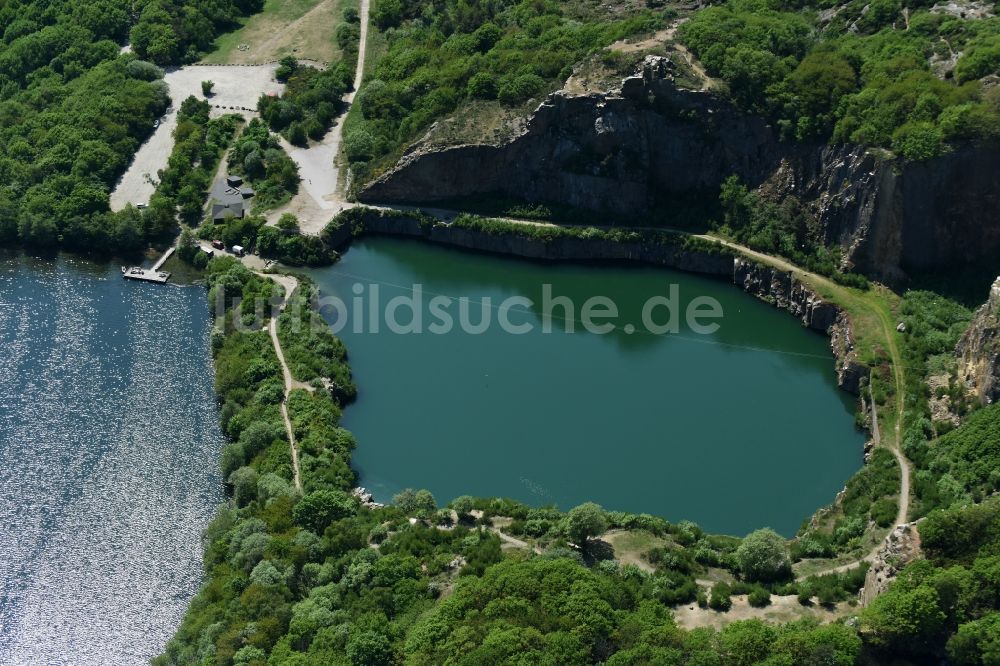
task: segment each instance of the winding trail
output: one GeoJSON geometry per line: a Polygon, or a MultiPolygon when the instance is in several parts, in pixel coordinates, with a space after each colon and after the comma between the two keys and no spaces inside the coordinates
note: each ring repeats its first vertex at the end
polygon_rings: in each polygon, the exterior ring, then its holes
{"type": "MultiPolygon", "coordinates": [[[[304,388],[311,389],[311,387],[297,386],[288,366],[282,349],[277,330],[278,317],[271,317],[268,328],[274,349],[282,369],[284,384],[284,395],[280,408],[289,441],[294,485],[300,495],[303,491],[299,462],[298,449],[287,408],[287,402],[291,391],[295,388],[304,388]]],[[[292,294],[298,285],[298,281],[293,277],[288,275],[255,273],[260,276],[271,279],[283,287],[285,294],[278,313],[283,312],[292,294]]]]}
{"type": "Polygon", "coordinates": [[[503,542],[515,547],[532,551],[537,555],[542,553],[542,549],[537,546],[533,546],[524,541],[511,536],[503,532],[498,528],[491,526],[489,529],[499,537],[503,542]]]}
{"type": "MultiPolygon", "coordinates": [[[[823,286],[827,291],[837,294],[838,299],[864,308],[874,313],[879,322],[893,367],[896,402],[895,424],[893,438],[884,444],[894,455],[900,470],[900,489],[895,527],[906,524],[909,512],[911,477],[910,464],[901,451],[901,426],[905,401],[905,383],[902,358],[895,336],[895,329],[887,311],[870,301],[849,291],[844,287],[823,276],[805,270],[787,260],[762,253],[731,241],[707,234],[689,234],[696,237],[717,242],[744,255],[776,268],[786,271],[805,282],[823,286]]],[[[847,563],[823,569],[797,578],[801,579],[811,576],[845,572],[867,562],[873,561],[883,546],[884,540],[876,544],[872,550],[860,558],[847,563]]],[[[873,419],[873,432],[876,436],[876,446],[884,442],[878,433],[877,410],[872,399],[873,419]]]]}
{"type": "MultiPolygon", "coordinates": [[[[901,426],[905,401],[905,384],[902,359],[895,336],[895,328],[886,311],[872,302],[854,294],[826,277],[807,271],[784,259],[761,253],[739,244],[708,234],[692,234],[696,237],[717,242],[744,255],[776,268],[786,271],[806,282],[821,285],[841,299],[863,307],[874,313],[879,322],[893,367],[896,390],[896,408],[894,437],[884,445],[893,453],[899,467],[901,480],[897,514],[895,527],[906,524],[909,511],[910,497],[910,465],[901,450],[901,426]]],[[[841,573],[853,569],[866,562],[872,562],[883,547],[884,540],[877,543],[871,551],[856,560],[798,576],[798,581],[811,576],[841,573]]],[[[876,446],[883,443],[878,431],[877,410],[872,399],[873,432],[876,436],[876,446]]]]}

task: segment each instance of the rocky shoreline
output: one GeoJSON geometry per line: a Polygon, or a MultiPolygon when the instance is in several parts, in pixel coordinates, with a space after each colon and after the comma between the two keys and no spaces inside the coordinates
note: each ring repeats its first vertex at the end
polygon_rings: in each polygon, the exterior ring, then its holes
{"type": "Polygon", "coordinates": [[[502,233],[433,222],[418,215],[370,208],[353,210],[352,221],[336,226],[332,224],[324,233],[326,243],[341,250],[355,238],[366,234],[410,237],[469,250],[547,261],[616,261],[647,264],[727,279],[747,293],[793,315],[806,327],[829,337],[834,358],[838,387],[857,396],[870,369],[858,360],[849,318],[838,306],[825,300],[790,274],[738,256],[720,244],[715,247],[685,247],[684,242],[658,242],[641,239],[612,240],[608,238],[558,235],[547,237],[510,230],[502,233]]]}

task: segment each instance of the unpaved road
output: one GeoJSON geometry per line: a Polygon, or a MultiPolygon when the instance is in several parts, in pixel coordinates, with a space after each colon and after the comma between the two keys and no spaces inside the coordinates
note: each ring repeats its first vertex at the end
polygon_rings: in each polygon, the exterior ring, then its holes
{"type": "MultiPolygon", "coordinates": [[[[276,355],[282,368],[284,383],[284,397],[280,406],[281,413],[289,441],[294,483],[296,490],[301,494],[303,490],[301,479],[298,451],[293,429],[287,409],[287,401],[290,393],[294,387],[294,381],[286,362],[277,331],[277,317],[272,317],[269,323],[268,329],[276,355]]],[[[279,310],[283,311],[292,293],[298,285],[298,281],[293,277],[285,275],[256,273],[262,277],[272,279],[284,288],[285,294],[279,310]]]]}
{"type": "Polygon", "coordinates": [[[345,201],[340,188],[340,171],[337,159],[342,142],[344,122],[363,79],[367,46],[370,5],[370,0],[362,0],[360,4],[360,32],[358,60],[354,79],[353,90],[344,96],[344,111],[337,119],[334,125],[320,142],[312,142],[306,147],[296,147],[281,139],[281,146],[297,164],[302,181],[299,191],[291,201],[268,215],[269,222],[274,223],[283,213],[291,213],[298,217],[301,231],[306,234],[318,234],[337,212],[353,205],[345,201]]]}
{"type": "Polygon", "coordinates": [[[131,164],[110,196],[110,206],[113,211],[121,210],[128,204],[147,203],[154,192],[159,170],[165,168],[174,144],[173,132],[177,124],[177,110],[189,95],[203,100],[201,82],[208,79],[215,83],[213,95],[207,100],[213,105],[212,116],[228,113],[239,113],[248,118],[256,115],[256,111],[246,111],[240,109],[256,109],[259,97],[263,94],[280,94],[285,86],[273,79],[277,64],[255,66],[188,66],[167,71],[164,78],[169,88],[172,105],[153,134],[138,150],[131,164]],[[216,105],[228,108],[217,109],[216,105]]]}

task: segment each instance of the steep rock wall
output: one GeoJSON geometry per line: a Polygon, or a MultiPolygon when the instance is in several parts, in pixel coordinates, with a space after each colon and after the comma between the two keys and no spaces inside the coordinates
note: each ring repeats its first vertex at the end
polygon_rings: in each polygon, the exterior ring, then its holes
{"type": "Polygon", "coordinates": [[[887,536],[881,548],[875,555],[866,574],[865,582],[859,593],[859,601],[862,606],[867,606],[878,596],[887,590],[898,574],[906,565],[922,556],[920,538],[918,528],[920,521],[896,526],[887,536]]]}
{"type": "Polygon", "coordinates": [[[983,404],[991,404],[1000,398],[1000,277],[993,283],[987,302],[978,309],[968,329],[959,342],[956,352],[959,359],[959,376],[969,389],[975,393],[983,404]]]}
{"type": "Polygon", "coordinates": [[[650,264],[684,271],[728,278],[732,274],[733,258],[727,251],[713,252],[685,249],[679,245],[644,242],[623,242],[607,240],[570,237],[558,237],[546,240],[526,235],[490,233],[474,229],[438,224],[429,227],[414,217],[380,214],[374,211],[364,216],[360,228],[342,227],[327,236],[327,242],[334,247],[341,247],[353,236],[366,233],[373,234],[419,237],[428,241],[476,251],[549,261],[619,261],[650,264]]]}
{"type": "Polygon", "coordinates": [[[858,361],[852,336],[850,322],[846,314],[835,305],[826,301],[788,273],[744,259],[736,258],[733,264],[733,283],[752,295],[789,312],[800,320],[804,326],[823,333],[830,337],[839,387],[855,395],[860,393],[862,379],[869,375],[870,369],[858,361]]]}
{"type": "Polygon", "coordinates": [[[501,193],[533,201],[551,202],[619,214],[637,214],[650,210],[660,198],[674,194],[717,189],[719,181],[736,172],[746,181],[759,183],[776,168],[783,151],[767,124],[759,118],[742,113],[709,93],[681,89],[673,85],[672,64],[665,58],[648,58],[640,76],[625,79],[620,90],[582,95],[557,92],[549,96],[531,116],[521,134],[502,145],[462,145],[441,149],[415,145],[391,171],[366,186],[359,194],[361,201],[422,203],[474,194],[501,193]]]}
{"type": "Polygon", "coordinates": [[[534,202],[552,203],[618,214],[647,214],[684,196],[716,197],[720,182],[732,174],[776,197],[793,194],[809,204],[828,241],[844,246],[846,263],[876,278],[891,281],[902,279],[907,271],[940,268],[990,256],[1000,250],[1000,218],[994,214],[1000,202],[1000,150],[992,146],[965,147],[928,162],[910,163],[879,157],[859,146],[816,146],[782,143],[763,119],[743,113],[711,93],[677,88],[669,59],[651,56],[645,60],[640,75],[625,79],[618,90],[582,95],[554,92],[536,110],[521,133],[502,145],[463,145],[439,149],[416,143],[394,168],[360,190],[361,201],[424,203],[477,194],[500,193],[534,202]]]}

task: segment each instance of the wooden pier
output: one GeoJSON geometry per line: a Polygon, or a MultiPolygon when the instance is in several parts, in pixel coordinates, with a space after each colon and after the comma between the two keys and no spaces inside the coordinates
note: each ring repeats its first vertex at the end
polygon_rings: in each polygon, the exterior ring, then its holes
{"type": "Polygon", "coordinates": [[[149,269],[144,269],[140,267],[123,267],[122,272],[123,278],[133,280],[164,284],[169,280],[170,274],[169,272],[158,271],[149,269]]]}
{"type": "Polygon", "coordinates": [[[160,271],[160,269],[167,260],[171,257],[175,250],[177,246],[171,246],[161,257],[153,266],[150,270],[156,272],[160,271]]]}
{"type": "Polygon", "coordinates": [[[122,267],[122,272],[123,278],[128,279],[155,283],[164,284],[169,280],[171,273],[160,270],[163,265],[172,255],[176,249],[173,245],[158,259],[151,269],[144,269],[140,267],[122,267]]]}

